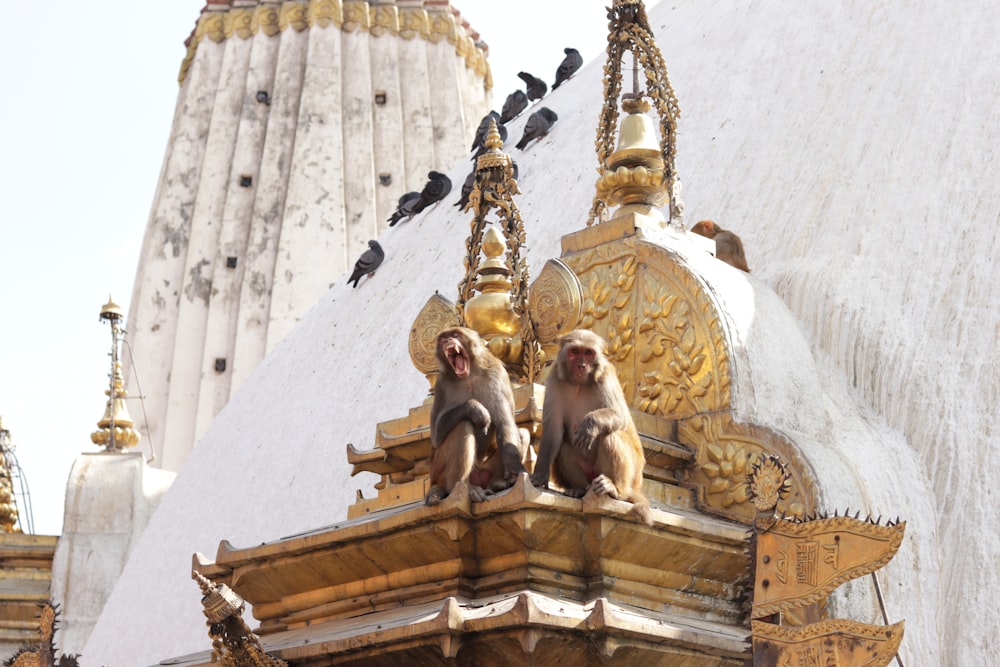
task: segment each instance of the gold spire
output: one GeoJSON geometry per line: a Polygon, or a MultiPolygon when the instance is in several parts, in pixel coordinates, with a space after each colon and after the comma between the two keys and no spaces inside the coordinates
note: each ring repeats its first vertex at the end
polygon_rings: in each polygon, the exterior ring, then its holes
{"type": "Polygon", "coordinates": [[[477,160],[475,185],[468,201],[474,215],[467,243],[466,274],[459,286],[458,310],[462,321],[481,335],[492,353],[505,363],[516,381],[532,383],[541,365],[540,349],[528,311],[528,265],[520,254],[525,239],[524,226],[512,196],[520,193],[514,174],[513,162],[508,154],[502,152],[502,142],[495,120],[491,120],[484,144],[487,149],[477,160]],[[480,266],[481,253],[487,257],[480,266]]]}
{"type": "Polygon", "coordinates": [[[123,331],[119,324],[123,317],[122,309],[110,298],[101,310],[99,319],[110,322],[112,334],[112,369],[109,389],[104,392],[108,397],[104,415],[97,424],[99,429],[91,434],[91,439],[94,444],[105,447],[106,451],[119,452],[137,445],[140,439],[139,433],[133,428],[134,423],[129,414],[124,400],[127,394],[123,386],[123,378],[118,353],[118,340],[123,331]]]}
{"type": "Polygon", "coordinates": [[[608,206],[623,205],[621,214],[642,206],[646,210],[669,202],[670,223],[681,227],[682,206],[679,197],[679,185],[675,165],[676,122],[680,115],[679,105],[667,75],[666,67],[651,30],[642,0],[615,0],[608,12],[610,24],[604,82],[604,103],[598,125],[596,144],[600,177],[587,226],[606,218],[608,206]],[[626,50],[631,51],[635,65],[633,92],[622,95],[622,60],[626,50]],[[628,115],[622,122],[618,148],[612,152],[619,116],[619,95],[622,99],[620,108],[628,115]],[[651,119],[647,114],[654,107],[659,118],[660,140],[656,138],[651,119]],[[647,91],[638,90],[638,65],[644,69],[647,91]]]}
{"type": "Polygon", "coordinates": [[[12,465],[8,458],[8,453],[12,449],[9,431],[3,427],[2,418],[0,418],[0,532],[8,533],[21,532],[21,528],[17,527],[19,515],[13,490],[13,478],[11,470],[12,465]]]}

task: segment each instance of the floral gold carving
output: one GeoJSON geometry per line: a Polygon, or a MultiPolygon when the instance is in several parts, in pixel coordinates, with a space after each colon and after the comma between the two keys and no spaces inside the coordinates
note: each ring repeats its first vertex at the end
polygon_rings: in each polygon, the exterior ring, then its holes
{"type": "Polygon", "coordinates": [[[436,340],[438,333],[444,329],[461,324],[457,307],[450,301],[439,294],[434,294],[427,302],[418,315],[412,326],[409,339],[409,350],[412,363],[418,370],[426,375],[437,371],[436,348],[436,340]]]}
{"type": "Polygon", "coordinates": [[[224,13],[208,13],[203,15],[196,29],[196,33],[200,32],[203,36],[216,43],[222,42],[226,38],[224,13]]]}
{"type": "Polygon", "coordinates": [[[384,34],[397,34],[399,29],[399,20],[397,7],[393,5],[378,5],[371,8],[371,26],[370,33],[378,38],[384,34]]]}
{"type": "Polygon", "coordinates": [[[301,32],[308,27],[308,13],[306,4],[299,2],[287,2],[282,4],[280,12],[278,28],[282,31],[286,30],[290,28],[297,32],[301,32]]]}
{"type": "Polygon", "coordinates": [[[687,471],[687,480],[699,489],[698,502],[706,510],[748,523],[752,522],[757,508],[752,503],[748,475],[761,456],[777,455],[786,463],[789,475],[787,495],[775,502],[779,515],[800,517],[815,511],[817,494],[813,474],[792,443],[776,431],[755,425],[735,422],[729,412],[714,414],[702,414],[678,423],[678,438],[681,444],[691,447],[695,453],[695,465],[687,471]]]}
{"type": "Polygon", "coordinates": [[[241,8],[234,8],[224,14],[224,24],[223,31],[226,39],[236,36],[242,39],[246,39],[250,37],[252,33],[252,22],[253,14],[250,10],[241,8]]]}
{"type": "Polygon", "coordinates": [[[529,296],[529,311],[535,326],[539,341],[544,344],[554,342],[561,336],[576,328],[583,314],[582,288],[576,275],[559,259],[549,259],[536,279],[532,284],[529,296]]]}
{"type": "Polygon", "coordinates": [[[346,32],[352,32],[360,30],[368,30],[370,26],[369,9],[368,3],[363,0],[346,0],[343,4],[343,22],[340,28],[346,32]]]}
{"type": "Polygon", "coordinates": [[[323,28],[327,28],[331,26],[340,27],[342,23],[342,12],[340,0],[310,0],[308,10],[309,27],[317,26],[323,28]]]}
{"type": "Polygon", "coordinates": [[[458,29],[453,15],[449,12],[433,12],[429,14],[429,40],[433,43],[438,43],[446,39],[454,45],[458,40],[458,29]]]}
{"type": "Polygon", "coordinates": [[[310,0],[294,2],[285,2],[280,5],[260,4],[253,8],[231,8],[226,11],[203,11],[190,41],[178,75],[178,82],[183,85],[201,40],[206,38],[217,43],[229,38],[247,39],[259,33],[272,37],[289,28],[299,33],[309,27],[327,28],[333,26],[348,31],[366,31],[377,37],[387,34],[400,36],[409,40],[419,37],[428,41],[439,42],[445,39],[455,46],[455,55],[464,61],[466,66],[482,78],[485,90],[492,89],[492,76],[485,54],[485,46],[477,46],[466,25],[459,25],[451,11],[432,12],[433,18],[426,9],[410,6],[400,7],[395,3],[384,3],[373,5],[363,0],[310,0]]]}
{"type": "Polygon", "coordinates": [[[789,480],[790,476],[787,470],[778,457],[773,456],[760,456],[752,466],[748,476],[748,491],[750,499],[759,512],[772,512],[779,501],[787,495],[790,487],[789,480]]]}
{"type": "Polygon", "coordinates": [[[410,40],[419,37],[430,38],[428,13],[425,9],[405,7],[400,9],[400,24],[399,35],[405,39],[410,40]]]}
{"type": "Polygon", "coordinates": [[[579,326],[595,331],[607,341],[609,358],[614,361],[630,404],[649,414],[675,419],[687,418],[702,412],[729,409],[730,402],[729,356],[724,342],[725,336],[714,304],[694,277],[673,260],[668,250],[661,247],[630,238],[564,257],[577,274],[584,288],[583,315],[579,326]]]}
{"type": "MultiPolygon", "coordinates": [[[[251,31],[253,34],[262,33],[269,37],[277,35],[280,31],[280,26],[279,11],[274,5],[258,5],[254,11],[251,24],[251,31]]],[[[288,4],[297,4],[301,5],[303,3],[285,3],[288,4]]],[[[282,6],[282,11],[284,10],[284,6],[282,6]]]]}

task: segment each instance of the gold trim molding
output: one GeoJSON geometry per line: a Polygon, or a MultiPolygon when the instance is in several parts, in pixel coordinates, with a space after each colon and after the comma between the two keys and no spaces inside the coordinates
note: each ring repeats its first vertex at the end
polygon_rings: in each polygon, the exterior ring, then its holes
{"type": "Polygon", "coordinates": [[[373,5],[364,0],[309,0],[276,4],[261,4],[254,8],[231,8],[224,11],[203,11],[187,44],[187,51],[180,68],[178,82],[183,85],[200,43],[204,39],[219,43],[230,38],[248,39],[260,33],[273,37],[290,28],[298,32],[314,27],[325,28],[333,26],[346,32],[367,32],[376,38],[386,34],[410,40],[418,37],[432,43],[446,41],[455,47],[455,54],[464,61],[467,67],[483,78],[485,89],[492,89],[492,77],[487,58],[488,48],[485,44],[477,43],[466,23],[460,21],[449,11],[427,10],[421,7],[403,6],[394,3],[373,5]]]}

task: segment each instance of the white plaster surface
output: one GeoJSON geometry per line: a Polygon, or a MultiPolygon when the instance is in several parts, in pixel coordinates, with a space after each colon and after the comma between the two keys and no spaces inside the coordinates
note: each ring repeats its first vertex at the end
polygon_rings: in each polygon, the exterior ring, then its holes
{"type": "Polygon", "coordinates": [[[177,471],[232,392],[324,292],[341,277],[386,221],[407,184],[419,191],[430,169],[445,169],[463,154],[486,108],[481,76],[468,77],[465,61],[447,39],[439,42],[316,27],[297,33],[292,27],[270,37],[261,32],[246,40],[236,36],[218,42],[202,39],[181,89],[173,134],[140,258],[127,329],[136,368],[127,363],[127,388],[146,397],[148,424],[136,424],[153,445],[157,466],[177,471]],[[388,128],[374,128],[384,115],[372,111],[374,88],[387,89],[394,113],[388,128]],[[427,133],[403,133],[403,118],[421,117],[427,133]],[[386,57],[409,57],[402,80],[398,63],[383,73],[386,57]],[[464,99],[479,100],[475,119],[463,115],[464,99]],[[378,174],[384,171],[393,176],[390,186],[379,185],[378,174]],[[269,92],[270,106],[257,102],[257,90],[269,92]],[[253,178],[249,189],[238,185],[243,174],[253,178]],[[224,265],[228,256],[237,259],[236,271],[224,265]],[[215,371],[215,359],[225,359],[225,371],[215,371]],[[480,89],[463,96],[458,87],[471,86],[480,89]]]}
{"type": "MultiPolygon", "coordinates": [[[[968,666],[994,663],[1000,617],[993,593],[1000,539],[991,487],[999,469],[994,442],[1000,423],[1000,332],[997,258],[1000,185],[996,178],[996,128],[1000,126],[999,4],[969,1],[904,5],[887,1],[763,2],[662,2],[649,12],[683,109],[678,160],[689,223],[707,217],[742,235],[753,274],[748,277],[682,246],[678,250],[728,307],[735,346],[736,408],[742,417],[783,430],[798,442],[820,480],[825,510],[847,507],[907,520],[907,536],[895,559],[880,574],[890,620],[907,620],[901,655],[907,667],[968,666]]],[[[415,315],[434,290],[454,298],[469,218],[444,205],[380,235],[388,257],[376,276],[354,291],[339,282],[321,299],[220,414],[148,525],[83,652],[86,667],[138,665],[209,647],[195,585],[189,578],[191,552],[213,553],[221,538],[246,546],[342,520],[357,487],[371,493],[372,478],[350,478],[344,447],[371,447],[376,422],[403,415],[424,399],[425,381],[407,360],[407,333],[415,315]]],[[[518,201],[526,225],[532,274],[559,251],[559,236],[582,226],[593,194],[594,142],[603,62],[596,62],[543,101],[561,116],[550,137],[513,156],[520,166],[522,195],[518,201]]],[[[869,578],[845,586],[835,600],[834,615],[879,623],[869,578]]],[[[469,167],[462,161],[450,174],[459,183],[469,167]]],[[[520,136],[523,117],[511,126],[510,145],[520,136]]]]}
{"type": "Polygon", "coordinates": [[[67,486],[63,529],[53,559],[51,599],[60,606],[60,619],[54,642],[62,654],[71,655],[80,653],[132,549],[138,541],[161,498],[175,478],[175,473],[149,468],[140,453],[102,454],[82,454],[74,463],[67,486]]]}

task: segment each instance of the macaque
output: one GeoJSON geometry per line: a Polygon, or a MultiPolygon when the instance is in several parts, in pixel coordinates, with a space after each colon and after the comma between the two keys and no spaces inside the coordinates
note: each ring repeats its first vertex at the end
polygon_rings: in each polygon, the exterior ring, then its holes
{"type": "Polygon", "coordinates": [[[481,502],[490,495],[513,485],[518,474],[526,472],[525,463],[529,456],[530,432],[515,425],[513,393],[509,377],[502,363],[489,352],[479,335],[471,329],[456,327],[444,330],[438,335],[436,351],[440,374],[435,387],[430,419],[431,443],[430,480],[431,486],[425,498],[427,505],[438,504],[450,493],[459,481],[468,481],[470,497],[474,502],[481,502]]]}
{"type": "Polygon", "coordinates": [[[715,240],[716,244],[715,257],[735,267],[749,273],[749,270],[740,236],[719,227],[713,220],[701,220],[691,228],[690,232],[715,240]]]}
{"type": "Polygon", "coordinates": [[[546,390],[543,408],[543,433],[539,454],[531,480],[535,486],[545,487],[551,477],[573,497],[594,493],[633,503],[632,514],[648,525],[653,523],[649,502],[642,490],[644,459],[643,448],[615,370],[604,354],[604,340],[589,330],[576,330],[561,338],[559,353],[545,385],[546,390]]]}

